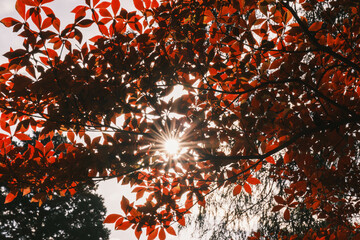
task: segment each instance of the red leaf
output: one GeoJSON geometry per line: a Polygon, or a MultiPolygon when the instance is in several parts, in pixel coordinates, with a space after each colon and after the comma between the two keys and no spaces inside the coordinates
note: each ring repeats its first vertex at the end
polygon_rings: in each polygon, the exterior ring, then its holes
{"type": "Polygon", "coordinates": [[[25,19],[25,14],[26,12],[25,5],[21,0],[17,0],[15,6],[16,9],[20,16],[24,19],[25,19]]]}
{"type": "Polygon", "coordinates": [[[19,21],[13,18],[9,17],[5,18],[4,17],[1,21],[1,23],[3,23],[6,27],[10,27],[16,25],[14,24],[20,23],[19,21]]]}
{"type": "Polygon", "coordinates": [[[176,236],[176,233],[174,229],[172,229],[174,228],[170,226],[166,228],[166,231],[170,234],[176,236]]]}
{"type": "Polygon", "coordinates": [[[5,199],[5,203],[4,201],[5,204],[8,203],[12,202],[16,197],[17,196],[17,192],[13,192],[13,191],[9,193],[8,193],[5,199]]]}
{"type": "Polygon", "coordinates": [[[71,130],[70,129],[67,133],[67,138],[68,138],[70,142],[74,143],[75,141],[74,142],[75,138],[75,135],[73,131],[71,130]]]}
{"type": "Polygon", "coordinates": [[[18,133],[14,135],[15,137],[22,141],[29,141],[32,139],[27,135],[22,133],[18,133]]]}
{"type": "Polygon", "coordinates": [[[285,61],[281,58],[274,60],[270,65],[269,69],[275,69],[279,67],[279,66],[285,61]]]}
{"type": "Polygon", "coordinates": [[[321,29],[323,23],[321,22],[316,22],[314,23],[310,26],[308,30],[311,31],[315,31],[315,32],[321,29]]]}
{"type": "Polygon", "coordinates": [[[107,36],[109,36],[109,33],[108,28],[104,25],[99,25],[100,32],[104,35],[107,36]]]}
{"type": "Polygon", "coordinates": [[[164,228],[161,228],[159,232],[159,239],[161,240],[165,240],[166,238],[166,236],[164,228]]]}
{"type": "Polygon", "coordinates": [[[59,32],[60,30],[60,25],[61,23],[59,19],[57,18],[55,19],[54,19],[52,23],[55,29],[59,32]]]}
{"type": "Polygon", "coordinates": [[[285,205],[277,205],[273,207],[271,211],[274,212],[280,211],[284,206],[285,205]]]}
{"type": "Polygon", "coordinates": [[[94,21],[90,19],[83,19],[85,20],[81,20],[77,25],[84,28],[88,27],[92,25],[94,21]]]}
{"type": "Polygon", "coordinates": [[[84,6],[78,5],[80,6],[76,6],[71,12],[71,13],[75,13],[75,14],[81,10],[83,10],[83,9],[87,7],[85,6],[84,6]]]}
{"type": "Polygon", "coordinates": [[[120,8],[120,1],[118,0],[112,0],[111,5],[112,10],[114,14],[115,15],[116,15],[120,8]]]}
{"type": "Polygon", "coordinates": [[[186,218],[182,217],[177,220],[179,224],[182,224],[180,225],[185,226],[185,219],[186,218]]]}
{"type": "Polygon", "coordinates": [[[112,17],[111,13],[106,9],[103,8],[99,10],[100,15],[106,17],[112,17]]]}
{"type": "Polygon", "coordinates": [[[156,238],[158,234],[159,228],[154,229],[150,234],[149,233],[148,240],[152,240],[156,238]]]}
{"type": "Polygon", "coordinates": [[[125,218],[121,217],[120,218],[116,220],[115,225],[115,226],[116,231],[118,227],[123,223],[124,219],[125,218]]]}
{"type": "Polygon", "coordinates": [[[40,142],[36,140],[35,143],[35,148],[41,152],[42,152],[43,155],[45,155],[44,152],[45,149],[43,144],[40,142]]]}
{"type": "Polygon", "coordinates": [[[251,184],[254,185],[260,184],[261,183],[259,179],[255,178],[250,177],[252,178],[249,177],[246,181],[251,184]]]}
{"type": "Polygon", "coordinates": [[[42,6],[42,10],[44,11],[47,16],[53,19],[54,19],[55,14],[54,13],[52,9],[48,7],[42,6]]]}
{"type": "Polygon", "coordinates": [[[98,35],[96,36],[95,36],[89,39],[91,41],[95,43],[96,42],[100,39],[104,37],[99,35],[98,35]]]}
{"type": "Polygon", "coordinates": [[[289,221],[290,217],[290,214],[289,209],[286,209],[284,212],[284,219],[287,221],[289,221]]]}
{"type": "Polygon", "coordinates": [[[127,221],[125,222],[123,222],[117,226],[116,225],[116,230],[127,230],[132,224],[131,222],[127,221]]]}
{"type": "Polygon", "coordinates": [[[100,0],[93,0],[93,6],[96,6],[100,0]]]}
{"type": "Polygon", "coordinates": [[[245,183],[244,182],[244,187],[245,191],[251,195],[252,194],[252,190],[249,184],[245,183]]]}
{"type": "Polygon", "coordinates": [[[143,1],[141,0],[133,0],[135,8],[139,10],[139,11],[143,11],[144,9],[143,1]]]}
{"type": "Polygon", "coordinates": [[[234,196],[238,195],[241,191],[242,187],[241,185],[237,185],[233,190],[233,194],[234,196]]]}
{"type": "Polygon", "coordinates": [[[148,8],[146,9],[150,8],[151,4],[151,0],[144,0],[145,4],[145,8],[148,8]]]}
{"type": "Polygon", "coordinates": [[[286,152],[284,155],[283,160],[284,158],[284,163],[287,164],[291,162],[291,160],[289,154],[286,152]]]}
{"type": "Polygon", "coordinates": [[[42,24],[41,28],[44,29],[45,29],[51,26],[52,24],[52,19],[49,17],[45,19],[42,24]]]}
{"type": "Polygon", "coordinates": [[[159,7],[159,2],[158,4],[157,0],[153,0],[151,6],[151,8],[155,8],[159,7]]]}
{"type": "Polygon", "coordinates": [[[125,31],[127,29],[125,28],[126,26],[121,18],[116,24],[115,27],[116,32],[121,33],[125,31]]]}
{"type": "Polygon", "coordinates": [[[273,157],[271,156],[270,156],[265,159],[268,163],[275,164],[275,161],[273,157]]]}
{"type": "Polygon", "coordinates": [[[142,233],[141,228],[140,229],[136,228],[135,231],[135,236],[138,238],[136,239],[140,239],[140,237],[142,233]]]}
{"type": "Polygon", "coordinates": [[[280,204],[286,205],[286,202],[282,197],[278,196],[274,196],[275,201],[280,204]]]}
{"type": "Polygon", "coordinates": [[[117,214],[111,214],[107,216],[103,222],[104,223],[113,223],[121,217],[122,217],[121,215],[117,214]]]}
{"type": "Polygon", "coordinates": [[[96,6],[96,8],[103,9],[105,9],[110,6],[111,3],[109,2],[102,2],[96,6]]]}
{"type": "Polygon", "coordinates": [[[128,209],[129,207],[129,200],[125,197],[123,196],[122,200],[121,201],[121,207],[125,214],[126,214],[130,211],[128,209]]]}
{"type": "Polygon", "coordinates": [[[34,0],[19,0],[21,1],[25,4],[31,6],[36,6],[36,4],[32,1],[34,0]]]}
{"type": "Polygon", "coordinates": [[[54,149],[54,145],[52,141],[48,142],[45,146],[45,153],[47,153],[54,149]]]}
{"type": "Polygon", "coordinates": [[[42,23],[42,19],[40,14],[38,12],[34,12],[31,16],[31,18],[33,22],[39,29],[41,28],[40,25],[42,23]]]}
{"type": "Polygon", "coordinates": [[[42,0],[41,4],[49,3],[55,1],[53,0],[42,0]]]}

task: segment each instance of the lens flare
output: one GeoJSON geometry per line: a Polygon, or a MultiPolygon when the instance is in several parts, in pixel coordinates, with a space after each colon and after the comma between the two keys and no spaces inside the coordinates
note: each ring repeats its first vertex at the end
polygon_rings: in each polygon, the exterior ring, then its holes
{"type": "Polygon", "coordinates": [[[173,155],[177,154],[179,152],[180,148],[180,144],[178,140],[173,138],[169,138],[171,139],[167,139],[164,144],[164,148],[168,154],[173,155]]]}

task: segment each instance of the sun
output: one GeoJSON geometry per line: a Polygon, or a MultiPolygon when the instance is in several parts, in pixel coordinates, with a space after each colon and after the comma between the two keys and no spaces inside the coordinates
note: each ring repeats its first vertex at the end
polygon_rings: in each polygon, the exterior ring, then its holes
{"type": "Polygon", "coordinates": [[[167,153],[171,155],[174,155],[178,153],[180,149],[180,144],[178,140],[174,138],[171,138],[167,139],[164,143],[164,148],[167,153]]]}

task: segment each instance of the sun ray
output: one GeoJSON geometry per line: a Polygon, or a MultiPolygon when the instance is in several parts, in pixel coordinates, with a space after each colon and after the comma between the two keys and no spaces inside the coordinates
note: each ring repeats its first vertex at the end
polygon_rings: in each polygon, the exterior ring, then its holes
{"type": "Polygon", "coordinates": [[[174,155],[178,153],[180,149],[180,144],[178,139],[174,138],[171,138],[167,139],[164,143],[164,148],[167,153],[171,155],[174,155]]]}

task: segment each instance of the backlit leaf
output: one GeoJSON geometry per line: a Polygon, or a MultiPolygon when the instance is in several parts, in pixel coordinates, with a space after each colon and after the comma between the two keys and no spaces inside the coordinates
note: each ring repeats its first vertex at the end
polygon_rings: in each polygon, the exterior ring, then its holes
{"type": "Polygon", "coordinates": [[[241,191],[242,187],[239,183],[239,185],[235,186],[233,190],[233,195],[235,196],[239,194],[241,191]]]}
{"type": "Polygon", "coordinates": [[[106,223],[113,223],[117,221],[120,217],[122,217],[121,215],[117,214],[111,214],[107,216],[103,222],[106,223]]]}
{"type": "Polygon", "coordinates": [[[1,23],[3,23],[6,27],[10,27],[16,25],[14,24],[20,23],[19,21],[13,18],[9,17],[5,18],[4,17],[1,21],[1,23]]]}
{"type": "Polygon", "coordinates": [[[165,228],[168,233],[172,235],[176,236],[176,233],[174,229],[172,228],[174,227],[169,226],[165,228]]]}
{"type": "Polygon", "coordinates": [[[140,11],[143,11],[144,9],[143,1],[141,0],[133,0],[135,8],[140,11]]]}
{"type": "Polygon", "coordinates": [[[251,195],[252,194],[252,190],[249,184],[245,183],[244,182],[243,188],[244,186],[245,191],[251,195]]]}
{"type": "Polygon", "coordinates": [[[251,177],[249,177],[249,179],[248,177],[246,181],[251,184],[254,185],[260,184],[261,183],[259,179],[251,177]]]}
{"type": "Polygon", "coordinates": [[[320,30],[322,26],[323,23],[321,22],[317,22],[313,23],[309,28],[309,31],[314,31],[315,32],[320,30]]]}
{"type": "Polygon", "coordinates": [[[159,239],[161,240],[165,240],[166,238],[166,236],[164,228],[160,228],[159,233],[159,239]]]}
{"type": "Polygon", "coordinates": [[[8,203],[12,202],[16,197],[17,196],[17,192],[9,192],[6,197],[5,200],[4,204],[5,202],[5,204],[8,203]]]}

